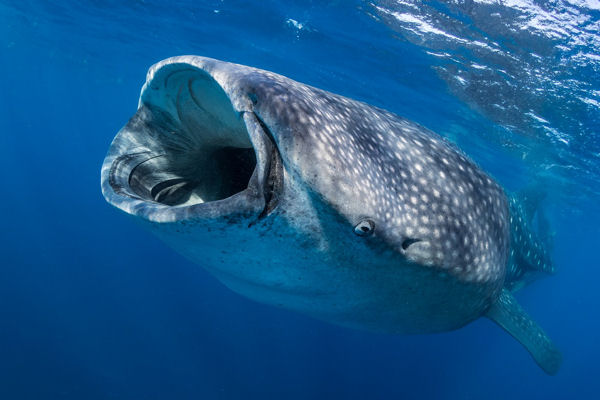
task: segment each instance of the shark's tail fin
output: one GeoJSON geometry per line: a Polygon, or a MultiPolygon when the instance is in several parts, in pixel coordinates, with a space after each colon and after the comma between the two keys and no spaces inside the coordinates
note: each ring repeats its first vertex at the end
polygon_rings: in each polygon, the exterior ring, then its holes
{"type": "Polygon", "coordinates": [[[511,231],[510,256],[505,286],[512,290],[516,290],[545,274],[553,274],[555,269],[550,256],[553,245],[553,233],[546,217],[542,203],[546,196],[546,191],[543,185],[538,183],[529,187],[510,197],[510,211],[511,231]]]}
{"type": "Polygon", "coordinates": [[[543,202],[547,197],[546,183],[540,181],[525,188],[518,192],[515,198],[522,206],[527,222],[538,238],[548,251],[552,251],[555,233],[551,228],[547,217],[545,213],[545,209],[543,202]]]}
{"type": "Polygon", "coordinates": [[[508,290],[503,289],[499,297],[486,313],[487,317],[495,322],[524,346],[532,356],[538,365],[548,374],[553,375],[557,373],[562,361],[562,356],[559,350],[546,334],[525,312],[519,305],[508,290]]]}

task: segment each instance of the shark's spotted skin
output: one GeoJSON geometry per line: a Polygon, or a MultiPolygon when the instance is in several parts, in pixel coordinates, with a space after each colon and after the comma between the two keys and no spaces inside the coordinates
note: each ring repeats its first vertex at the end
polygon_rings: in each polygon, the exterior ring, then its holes
{"type": "Polygon", "coordinates": [[[270,126],[293,126],[294,130],[287,130],[275,140],[282,150],[284,161],[314,189],[329,199],[333,205],[344,214],[356,219],[362,214],[377,216],[378,231],[385,235],[390,244],[399,249],[405,240],[417,240],[407,253],[409,259],[422,264],[441,269],[465,282],[502,282],[508,234],[506,199],[501,188],[473,163],[437,135],[386,111],[287,80],[272,85],[250,89],[269,107],[262,107],[259,101],[253,110],[270,126]]]}
{"type": "MultiPolygon", "coordinates": [[[[275,73],[201,57],[186,56],[167,59],[152,67],[142,91],[138,111],[114,139],[102,169],[102,190],[108,202],[147,223],[149,228],[178,251],[203,266],[230,288],[255,300],[296,310],[342,325],[396,333],[439,332],[458,328],[485,314],[515,335],[547,371],[555,371],[559,363],[544,366],[545,360],[559,360],[552,346],[539,347],[540,341],[527,339],[542,332],[518,307],[504,287],[510,248],[518,235],[527,235],[526,224],[511,230],[509,203],[501,187],[460,151],[433,132],[389,112],[296,82],[275,73]]],[[[519,267],[509,273],[511,286],[522,278],[519,267]]],[[[519,263],[529,257],[513,251],[510,262],[519,263]]]]}

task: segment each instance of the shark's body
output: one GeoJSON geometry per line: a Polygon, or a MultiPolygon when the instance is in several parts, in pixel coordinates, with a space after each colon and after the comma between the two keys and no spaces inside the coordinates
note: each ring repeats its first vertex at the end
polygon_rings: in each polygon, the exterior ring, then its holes
{"type": "MultiPolygon", "coordinates": [[[[436,134],[391,113],[353,100],[317,89],[270,72],[200,57],[174,57],[151,67],[137,113],[116,137],[102,167],[102,189],[107,201],[146,222],[152,230],[178,251],[206,268],[230,288],[258,301],[285,307],[342,325],[395,333],[421,333],[454,330],[484,315],[492,318],[523,343],[547,372],[555,373],[561,357],[542,331],[521,311],[509,292],[532,268],[518,259],[532,242],[518,241],[511,233],[511,213],[508,200],[501,187],[458,150],[436,134]]],[[[528,233],[526,219],[514,220],[512,231],[528,233]]]]}

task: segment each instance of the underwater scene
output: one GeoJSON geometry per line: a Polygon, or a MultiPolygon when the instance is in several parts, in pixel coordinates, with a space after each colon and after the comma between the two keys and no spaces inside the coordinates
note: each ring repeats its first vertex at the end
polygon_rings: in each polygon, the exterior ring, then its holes
{"type": "Polygon", "coordinates": [[[140,0],[0,1],[0,188],[3,222],[0,231],[0,399],[549,399],[598,398],[600,391],[600,292],[600,73],[600,4],[599,0],[340,1],[140,0]]]}

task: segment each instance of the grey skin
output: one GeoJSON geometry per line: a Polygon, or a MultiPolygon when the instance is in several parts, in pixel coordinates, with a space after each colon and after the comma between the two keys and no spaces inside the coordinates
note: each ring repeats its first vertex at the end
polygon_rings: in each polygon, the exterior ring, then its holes
{"type": "Polygon", "coordinates": [[[293,81],[274,73],[202,57],[182,56],[165,60],[151,67],[140,97],[138,111],[114,139],[102,167],[102,191],[108,202],[141,221],[171,247],[208,270],[232,290],[257,301],[291,309],[340,325],[392,333],[428,333],[455,330],[482,316],[491,318],[521,342],[545,371],[554,375],[562,360],[559,352],[539,327],[520,308],[510,293],[530,271],[546,271],[550,261],[543,255],[531,256],[537,241],[529,236],[529,218],[520,213],[511,224],[509,200],[500,186],[467,157],[437,134],[387,111],[293,81]]]}

